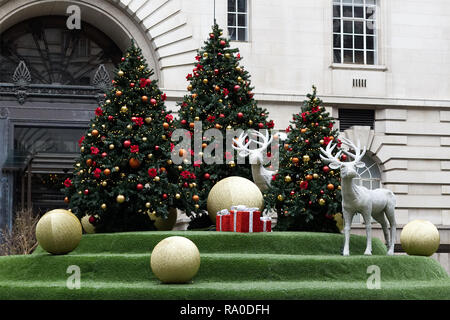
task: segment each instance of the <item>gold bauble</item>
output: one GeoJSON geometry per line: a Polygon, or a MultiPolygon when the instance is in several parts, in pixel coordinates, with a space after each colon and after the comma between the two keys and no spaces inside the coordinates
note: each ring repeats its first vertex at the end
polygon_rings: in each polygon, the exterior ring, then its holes
{"type": "Polygon", "coordinates": [[[318,179],[319,177],[320,176],[316,173],[314,173],[313,176],[314,179],[318,179]]]}
{"type": "Polygon", "coordinates": [[[117,203],[121,204],[125,202],[125,196],[122,195],[118,195],[116,199],[117,203]]]}
{"type": "Polygon", "coordinates": [[[153,154],[148,154],[147,157],[149,160],[153,158],[153,154]]]}
{"type": "Polygon", "coordinates": [[[123,113],[127,113],[128,111],[128,107],[127,106],[123,106],[122,108],[121,106],[121,112],[123,113]]]}
{"type": "Polygon", "coordinates": [[[107,181],[103,181],[102,184],[103,187],[106,187],[107,185],[107,181]]]}
{"type": "Polygon", "coordinates": [[[122,77],[123,75],[124,77],[124,73],[121,69],[119,72],[118,70],[118,76],[122,77]]]}
{"type": "Polygon", "coordinates": [[[154,179],[155,182],[159,182],[160,181],[160,177],[156,176],[154,179]]]}
{"type": "Polygon", "coordinates": [[[203,79],[203,83],[206,84],[208,83],[208,79],[203,79]]]}
{"type": "Polygon", "coordinates": [[[175,225],[177,220],[177,209],[175,208],[169,208],[168,213],[167,219],[165,219],[161,217],[157,217],[154,223],[154,225],[158,231],[171,231],[175,225]]]}
{"type": "Polygon", "coordinates": [[[309,155],[305,155],[304,157],[303,155],[303,160],[305,163],[310,161],[310,159],[309,155]]]}
{"type": "Polygon", "coordinates": [[[127,124],[127,129],[130,130],[134,129],[133,128],[133,127],[130,123],[128,126],[127,124]]]}
{"type": "Polygon", "coordinates": [[[142,140],[143,142],[147,142],[148,140],[148,138],[147,137],[143,137],[142,140]]]}
{"type": "Polygon", "coordinates": [[[114,150],[115,147],[114,144],[110,144],[112,145],[109,145],[109,149],[112,150],[114,150]]]}
{"type": "Polygon", "coordinates": [[[90,215],[86,215],[81,219],[81,223],[84,231],[88,234],[94,234],[95,232],[95,228],[89,221],[90,215]]]}
{"type": "Polygon", "coordinates": [[[226,209],[230,210],[232,206],[243,205],[253,208],[258,208],[262,211],[264,207],[264,201],[263,196],[259,188],[251,180],[236,176],[231,176],[220,181],[210,190],[207,200],[207,210],[212,221],[215,222],[217,212],[226,209]]]}
{"type": "Polygon", "coordinates": [[[177,200],[181,199],[181,195],[177,193],[175,196],[175,197],[177,200]]]}
{"type": "Polygon", "coordinates": [[[282,195],[278,195],[277,198],[277,200],[281,202],[284,201],[284,197],[282,195]]]}
{"type": "Polygon", "coordinates": [[[438,230],[433,223],[425,220],[415,220],[408,223],[403,229],[400,236],[400,241],[402,247],[408,255],[430,256],[434,254],[437,250],[440,244],[440,236],[438,230]]]}
{"type": "Polygon", "coordinates": [[[193,119],[196,121],[200,121],[200,118],[198,116],[193,119]]]}
{"type": "Polygon", "coordinates": [[[151,117],[147,117],[146,119],[145,117],[145,121],[148,125],[149,124],[152,122],[152,118],[151,117]]]}
{"type": "Polygon", "coordinates": [[[39,244],[45,251],[55,255],[65,254],[74,250],[78,245],[82,237],[82,227],[79,219],[69,211],[61,209],[56,209],[45,214],[39,221],[36,227],[36,237],[39,244]]]}
{"type": "Polygon", "coordinates": [[[249,120],[248,123],[250,126],[253,125],[253,121],[251,120],[249,120]]]}
{"type": "Polygon", "coordinates": [[[225,53],[225,56],[228,60],[231,56],[230,53],[225,53]]]}
{"type": "Polygon", "coordinates": [[[286,176],[285,178],[285,182],[288,183],[289,183],[293,180],[292,179],[290,176],[286,176]]]}
{"type": "Polygon", "coordinates": [[[115,172],[119,172],[120,170],[121,169],[117,166],[114,167],[115,172]]]}
{"type": "Polygon", "coordinates": [[[152,271],[159,280],[164,283],[185,283],[192,280],[199,270],[200,264],[200,254],[196,245],[190,240],[184,237],[174,236],[163,240],[156,245],[151,254],[150,265],[152,271]]]}
{"type": "Polygon", "coordinates": [[[80,149],[82,153],[85,151],[85,147],[81,147],[80,149]]]}
{"type": "Polygon", "coordinates": [[[321,198],[322,199],[319,199],[318,203],[319,201],[319,205],[323,206],[327,203],[326,202],[325,200],[321,198]]]}
{"type": "Polygon", "coordinates": [[[151,206],[151,203],[147,202],[145,205],[147,209],[148,207],[148,210],[151,206]]]}

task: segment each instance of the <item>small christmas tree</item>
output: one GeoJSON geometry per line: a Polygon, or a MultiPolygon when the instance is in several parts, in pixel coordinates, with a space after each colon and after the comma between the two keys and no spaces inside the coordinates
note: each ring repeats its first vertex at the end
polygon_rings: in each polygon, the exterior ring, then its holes
{"type": "MultiPolygon", "coordinates": [[[[337,139],[338,133],[333,127],[334,121],[322,106],[322,102],[316,95],[316,89],[313,85],[313,94],[307,94],[308,99],[304,103],[301,114],[294,115],[293,120],[287,130],[288,136],[280,153],[280,169],[273,179],[271,186],[265,194],[266,208],[275,210],[278,215],[277,229],[282,230],[326,232],[339,232],[334,216],[341,211],[340,177],[338,170],[332,170],[320,159],[320,148],[337,139]]],[[[337,141],[339,148],[341,141],[337,141]]],[[[334,149],[333,154],[338,151],[334,149]]]]}
{"type": "MultiPolygon", "coordinates": [[[[230,147],[228,152],[223,151],[223,164],[207,164],[203,161],[197,161],[193,163],[193,170],[198,178],[198,186],[201,199],[200,203],[201,209],[206,209],[206,202],[209,191],[219,181],[230,176],[241,176],[252,180],[251,169],[249,163],[237,165],[237,157],[234,156],[234,152],[225,140],[228,130],[269,129],[274,127],[273,121],[268,121],[268,114],[266,110],[258,107],[253,96],[249,73],[239,63],[242,58],[236,49],[231,49],[228,40],[222,36],[222,31],[216,23],[214,25],[208,39],[198,53],[196,57],[197,62],[192,73],[187,75],[189,94],[185,96],[180,106],[178,127],[188,130],[194,134],[194,126],[196,122],[201,122],[203,132],[212,128],[220,130],[224,139],[223,144],[224,148],[230,147]]],[[[207,148],[207,141],[203,141],[202,148],[207,148]]]]}
{"type": "Polygon", "coordinates": [[[122,60],[113,84],[114,88],[107,94],[105,104],[96,109],[94,118],[86,135],[80,140],[81,156],[76,162],[73,179],[66,179],[65,184],[66,200],[74,213],[81,218],[89,214],[89,220],[95,227],[97,232],[113,232],[154,229],[153,221],[158,217],[167,217],[169,207],[182,209],[189,214],[197,209],[199,198],[195,189],[195,175],[184,169],[183,165],[175,165],[171,159],[172,146],[170,139],[173,128],[174,117],[166,110],[164,102],[166,97],[157,86],[157,81],[149,79],[153,73],[149,70],[141,51],[133,43],[122,60]]]}

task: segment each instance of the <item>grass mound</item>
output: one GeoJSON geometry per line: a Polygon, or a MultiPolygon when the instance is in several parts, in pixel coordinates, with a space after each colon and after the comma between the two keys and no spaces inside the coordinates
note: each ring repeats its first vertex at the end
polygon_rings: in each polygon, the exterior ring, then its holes
{"type": "Polygon", "coordinates": [[[0,258],[0,299],[450,299],[450,280],[445,270],[432,258],[405,256],[386,256],[386,247],[377,239],[373,240],[373,256],[364,256],[365,237],[351,235],[351,257],[340,256],[343,239],[342,235],[334,234],[277,232],[269,233],[241,234],[210,232],[189,232],[147,232],[85,235],[76,251],[64,256],[51,256],[39,248],[30,256],[14,256],[0,258]],[[199,272],[192,283],[183,285],[162,285],[150,270],[150,257],[152,248],[164,238],[175,235],[188,237],[197,245],[201,254],[201,264],[199,272]],[[81,290],[69,290],[65,284],[68,278],[67,269],[72,264],[81,268],[81,290]],[[366,283],[369,276],[367,268],[373,265],[379,266],[381,273],[381,290],[369,290],[366,283]]]}

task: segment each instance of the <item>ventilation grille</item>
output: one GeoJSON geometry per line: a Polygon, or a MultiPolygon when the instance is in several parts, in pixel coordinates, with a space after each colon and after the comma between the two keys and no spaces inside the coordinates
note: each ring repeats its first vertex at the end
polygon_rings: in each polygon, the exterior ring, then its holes
{"type": "Polygon", "coordinates": [[[366,88],[367,86],[367,79],[353,79],[353,87],[356,88],[366,88]]]}
{"type": "Polygon", "coordinates": [[[340,129],[341,132],[354,126],[370,126],[371,129],[374,129],[375,114],[375,110],[355,109],[339,109],[339,113],[340,129]]]}

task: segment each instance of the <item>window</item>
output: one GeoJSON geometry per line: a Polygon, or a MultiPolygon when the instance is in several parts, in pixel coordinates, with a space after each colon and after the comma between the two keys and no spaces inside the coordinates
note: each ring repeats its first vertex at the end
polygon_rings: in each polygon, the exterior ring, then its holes
{"type": "Polygon", "coordinates": [[[356,184],[363,186],[371,190],[376,189],[381,187],[381,173],[379,168],[376,162],[370,157],[370,156],[366,155],[360,160],[366,165],[362,168],[357,168],[357,172],[359,177],[355,179],[356,184]]]}
{"type": "Polygon", "coordinates": [[[369,65],[373,65],[377,63],[377,50],[376,15],[376,0],[333,0],[333,55],[334,63],[362,64],[369,65]]]}
{"type": "Polygon", "coordinates": [[[339,116],[340,126],[339,130],[342,132],[354,126],[370,126],[371,129],[374,129],[375,117],[375,110],[359,109],[339,109],[339,116]]]}
{"type": "Polygon", "coordinates": [[[231,40],[242,41],[248,41],[248,7],[247,0],[228,0],[228,32],[231,40]]]}

